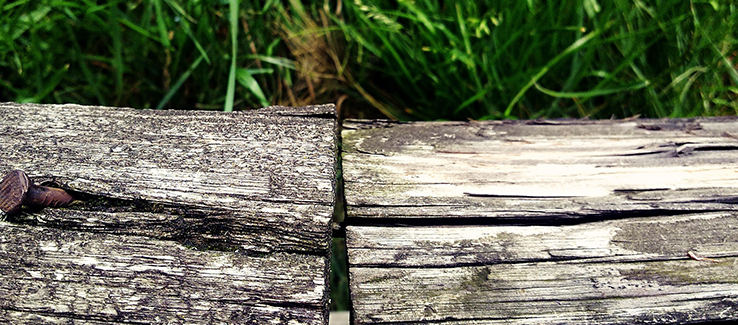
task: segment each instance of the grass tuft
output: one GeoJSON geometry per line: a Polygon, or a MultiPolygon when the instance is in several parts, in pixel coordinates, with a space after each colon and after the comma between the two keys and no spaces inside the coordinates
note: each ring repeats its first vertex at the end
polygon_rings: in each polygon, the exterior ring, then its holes
{"type": "Polygon", "coordinates": [[[625,1],[599,2],[595,0],[545,2],[541,1],[468,1],[450,4],[404,1],[362,0],[346,3],[346,23],[340,25],[348,42],[356,42],[358,47],[352,55],[372,63],[359,66],[353,71],[370,96],[366,101],[383,103],[392,108],[390,115],[411,119],[476,119],[562,117],[625,117],[639,114],[653,117],[736,114],[735,107],[724,104],[735,102],[736,40],[731,33],[738,18],[735,3],[666,1],[651,3],[625,1]]]}
{"type": "Polygon", "coordinates": [[[568,1],[473,1],[449,2],[400,0],[302,1],[225,0],[212,2],[172,0],[117,0],[105,2],[44,1],[0,2],[0,100],[22,102],[99,104],[149,108],[216,109],[233,110],[254,108],[272,104],[299,105],[328,102],[342,103],[342,113],[357,117],[372,116],[371,110],[394,119],[473,119],[571,117],[611,118],[637,115],[659,117],[738,114],[738,47],[734,32],[738,18],[737,4],[721,1],[688,1],[666,0],[657,2],[580,0],[568,1]]]}

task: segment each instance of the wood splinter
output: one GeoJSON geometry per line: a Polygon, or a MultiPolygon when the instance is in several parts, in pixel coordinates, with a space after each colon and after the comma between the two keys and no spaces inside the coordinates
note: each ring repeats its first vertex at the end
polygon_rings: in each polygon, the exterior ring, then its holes
{"type": "Polygon", "coordinates": [[[35,185],[29,178],[26,173],[20,170],[13,170],[6,175],[0,182],[0,209],[7,215],[18,213],[23,205],[37,208],[52,207],[60,207],[68,205],[73,199],[72,195],[61,189],[35,185]]]}
{"type": "Polygon", "coordinates": [[[697,256],[694,252],[690,251],[688,251],[687,254],[689,257],[697,261],[707,261],[716,263],[720,263],[720,261],[713,259],[702,257],[697,256]]]}

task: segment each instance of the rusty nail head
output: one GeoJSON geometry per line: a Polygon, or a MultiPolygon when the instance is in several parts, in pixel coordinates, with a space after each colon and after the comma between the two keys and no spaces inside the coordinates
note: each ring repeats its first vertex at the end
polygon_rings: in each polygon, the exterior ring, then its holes
{"type": "Polygon", "coordinates": [[[0,209],[7,215],[14,214],[20,211],[21,206],[25,204],[34,207],[59,207],[68,205],[74,198],[65,191],[61,189],[34,185],[25,172],[18,170],[13,170],[6,175],[0,182],[0,209]]]}

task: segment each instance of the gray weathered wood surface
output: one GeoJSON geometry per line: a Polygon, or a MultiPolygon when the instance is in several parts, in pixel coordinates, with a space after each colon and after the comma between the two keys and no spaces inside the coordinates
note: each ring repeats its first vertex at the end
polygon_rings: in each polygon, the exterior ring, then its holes
{"type": "Polygon", "coordinates": [[[343,167],[348,215],[347,240],[354,320],[358,323],[405,323],[409,322],[550,324],[561,323],[599,324],[691,322],[738,319],[738,118],[683,120],[475,122],[397,123],[354,121],[343,124],[343,167]]]}
{"type": "Polygon", "coordinates": [[[285,323],[324,324],[327,320],[330,226],[334,202],[336,124],[333,105],[298,108],[276,107],[232,114],[196,111],[160,111],[66,105],[24,105],[0,103],[0,172],[21,168],[37,183],[50,182],[73,193],[79,200],[68,207],[25,212],[0,223],[0,322],[100,324],[104,323],[177,324],[285,323]]]}

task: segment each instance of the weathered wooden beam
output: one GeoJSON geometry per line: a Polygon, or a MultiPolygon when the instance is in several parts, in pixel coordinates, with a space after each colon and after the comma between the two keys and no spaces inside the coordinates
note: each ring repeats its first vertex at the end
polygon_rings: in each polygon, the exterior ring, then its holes
{"type": "Polygon", "coordinates": [[[738,240],[735,235],[738,224],[738,119],[732,118],[684,120],[478,122],[397,123],[357,121],[344,124],[343,167],[348,215],[347,242],[354,319],[358,323],[485,323],[544,324],[567,323],[593,324],[694,322],[738,319],[738,240]]]}
{"type": "Polygon", "coordinates": [[[457,122],[390,124],[377,128],[369,122],[345,123],[344,128],[344,175],[349,213],[354,217],[381,218],[446,217],[508,219],[532,219],[539,217],[546,221],[638,212],[646,214],[663,210],[690,210],[699,211],[730,208],[738,199],[738,191],[724,190],[738,188],[738,175],[734,173],[738,148],[738,120],[734,118],[687,120],[639,120],[627,122],[603,121],[564,121],[539,124],[535,122],[457,122]]]}
{"type": "Polygon", "coordinates": [[[161,111],[67,105],[25,105],[0,103],[0,171],[25,170],[36,183],[51,183],[72,193],[77,200],[67,207],[25,211],[0,223],[0,321],[34,323],[165,323],[169,324],[216,323],[281,323],[325,324],[327,320],[329,247],[334,198],[336,140],[334,106],[328,105],[298,108],[274,107],[232,114],[196,111],[161,111]]]}

